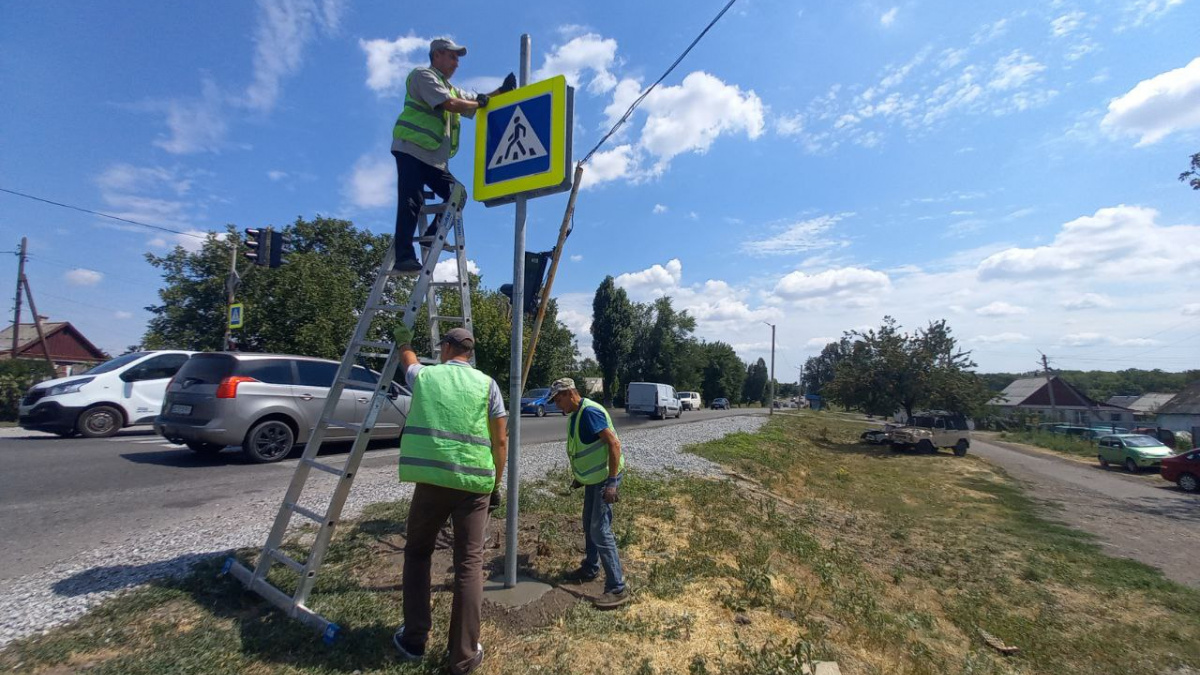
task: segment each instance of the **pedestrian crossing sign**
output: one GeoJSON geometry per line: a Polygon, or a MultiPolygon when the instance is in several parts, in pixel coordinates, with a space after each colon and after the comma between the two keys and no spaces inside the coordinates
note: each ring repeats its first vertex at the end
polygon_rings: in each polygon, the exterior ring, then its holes
{"type": "Polygon", "coordinates": [[[488,106],[477,115],[474,198],[489,207],[513,202],[518,197],[534,197],[552,194],[570,189],[571,181],[573,90],[561,75],[492,97],[488,106]]]}

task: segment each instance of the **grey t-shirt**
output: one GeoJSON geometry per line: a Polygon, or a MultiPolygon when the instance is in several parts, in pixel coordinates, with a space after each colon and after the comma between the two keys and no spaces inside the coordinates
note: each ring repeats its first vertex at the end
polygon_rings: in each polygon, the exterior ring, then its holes
{"type": "MultiPolygon", "coordinates": [[[[490,383],[488,406],[488,418],[493,419],[506,417],[508,414],[505,408],[501,392],[495,380],[489,377],[490,383]]],[[[416,376],[424,366],[423,364],[414,364],[406,371],[406,381],[408,386],[411,391],[415,382],[416,376]]],[[[455,360],[451,360],[442,365],[452,365],[473,368],[469,363],[455,360]]]]}
{"type": "MultiPolygon", "coordinates": [[[[407,81],[407,89],[408,95],[435,108],[454,96],[451,90],[445,85],[437,72],[432,68],[423,67],[415,69],[407,81]]],[[[426,164],[443,170],[447,169],[450,156],[451,145],[448,128],[439,147],[434,150],[428,150],[403,139],[394,139],[391,147],[392,151],[411,155],[426,164]]],[[[470,118],[474,118],[474,110],[461,114],[470,118]]],[[[464,98],[473,98],[473,95],[463,94],[464,98]]]]}

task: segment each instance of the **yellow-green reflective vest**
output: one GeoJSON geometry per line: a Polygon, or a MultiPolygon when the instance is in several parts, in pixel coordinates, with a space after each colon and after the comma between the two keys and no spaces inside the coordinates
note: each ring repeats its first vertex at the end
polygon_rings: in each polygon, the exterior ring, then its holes
{"type": "Polygon", "coordinates": [[[421,368],[415,379],[411,407],[402,436],[399,463],[399,481],[424,483],[476,493],[491,493],[495,486],[495,467],[491,452],[491,441],[488,426],[488,402],[491,378],[469,366],[443,364],[421,368]]]}
{"type": "MultiPolygon", "coordinates": [[[[581,438],[582,412],[589,407],[595,407],[603,413],[609,429],[616,433],[610,416],[605,408],[589,399],[582,398],[579,409],[571,416],[572,432],[568,438],[567,449],[568,457],[575,480],[584,485],[592,485],[600,483],[608,478],[608,445],[603,439],[597,438],[595,442],[585,445],[581,438]]],[[[622,453],[618,469],[618,474],[624,469],[624,457],[622,453]]]]}
{"type": "Polygon", "coordinates": [[[454,157],[458,149],[460,125],[460,115],[431,107],[423,101],[412,96],[410,86],[412,78],[418,71],[427,70],[433,73],[449,90],[453,97],[461,98],[460,92],[445,79],[440,72],[432,68],[417,68],[412,71],[406,80],[406,90],[404,107],[395,124],[393,131],[393,138],[411,142],[426,150],[434,151],[440,147],[444,138],[448,136],[451,141],[449,157],[454,157]]]}

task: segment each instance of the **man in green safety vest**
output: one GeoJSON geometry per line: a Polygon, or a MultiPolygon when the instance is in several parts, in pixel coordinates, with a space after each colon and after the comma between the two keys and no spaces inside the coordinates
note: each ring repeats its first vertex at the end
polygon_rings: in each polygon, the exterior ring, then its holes
{"type": "Polygon", "coordinates": [[[395,229],[395,260],[392,271],[404,273],[416,273],[423,267],[417,257],[412,243],[420,210],[424,202],[423,189],[426,185],[443,200],[448,199],[456,180],[448,170],[448,161],[458,151],[460,116],[473,117],[476,110],[486,107],[491,96],[516,89],[516,77],[510,73],[501,87],[489,94],[465,94],[448,82],[458,68],[459,58],[467,53],[467,49],[448,39],[438,38],[430,43],[430,66],[414,68],[407,77],[404,106],[394,125],[391,150],[396,160],[398,176],[398,204],[395,229]]]}
{"type": "Polygon", "coordinates": [[[455,328],[446,332],[440,343],[440,365],[422,367],[411,347],[412,330],[402,324],[393,331],[405,377],[412,392],[411,406],[401,441],[399,463],[399,481],[415,483],[407,522],[402,581],[404,622],[394,634],[393,642],[404,661],[422,660],[431,626],[430,567],[439,531],[449,518],[453,525],[454,580],[448,643],[450,673],[463,675],[477,669],[483,658],[483,647],[479,642],[482,601],[484,542],[489,502],[497,498],[507,456],[507,415],[498,383],[469,364],[475,341],[469,329],[455,328]]]}
{"type": "Polygon", "coordinates": [[[571,378],[561,378],[552,383],[548,397],[568,415],[567,453],[573,478],[573,487],[584,486],[583,528],[585,535],[585,556],[579,568],[564,575],[564,579],[574,581],[591,581],[597,577],[602,566],[605,574],[604,593],[593,601],[598,609],[612,609],[625,604],[630,596],[624,577],[612,528],[613,506],[618,501],[624,466],[621,444],[607,410],[597,403],[581,397],[571,378]]]}

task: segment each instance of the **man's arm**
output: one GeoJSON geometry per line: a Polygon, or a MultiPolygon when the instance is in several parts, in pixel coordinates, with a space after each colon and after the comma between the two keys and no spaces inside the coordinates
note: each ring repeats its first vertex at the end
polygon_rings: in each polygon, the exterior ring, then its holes
{"type": "Polygon", "coordinates": [[[621,444],[619,439],[610,427],[606,427],[597,434],[608,446],[608,478],[616,478],[619,472],[621,456],[621,444]]]}
{"type": "Polygon", "coordinates": [[[504,468],[506,466],[508,450],[507,417],[494,417],[488,419],[488,425],[491,442],[491,448],[492,456],[495,467],[495,485],[494,490],[498,490],[502,483],[504,468]]]}
{"type": "Polygon", "coordinates": [[[466,114],[472,113],[482,107],[479,102],[465,99],[450,97],[437,107],[453,113],[466,114]]]}

